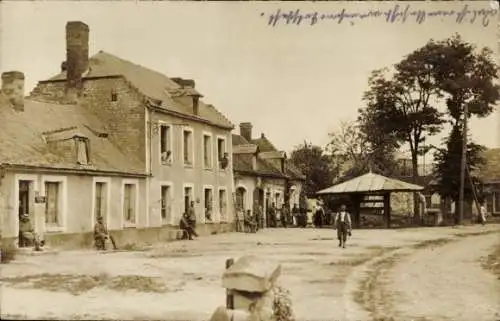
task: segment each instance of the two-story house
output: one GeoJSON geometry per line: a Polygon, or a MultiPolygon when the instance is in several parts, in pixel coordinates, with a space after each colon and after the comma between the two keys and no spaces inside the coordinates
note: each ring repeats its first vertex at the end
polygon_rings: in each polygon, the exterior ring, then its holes
{"type": "Polygon", "coordinates": [[[298,169],[294,167],[288,159],[283,151],[278,151],[270,141],[262,134],[260,138],[252,139],[252,123],[240,123],[240,135],[233,134],[233,167],[235,179],[236,201],[236,207],[246,210],[253,210],[256,204],[261,206],[266,214],[269,208],[273,205],[280,208],[285,204],[292,209],[294,203],[299,205],[299,199],[305,177],[298,169]]]}
{"type": "MultiPolygon", "coordinates": [[[[196,91],[194,81],[169,77],[102,51],[88,58],[89,27],[79,21],[66,24],[66,59],[55,76],[39,82],[27,100],[50,107],[44,114],[40,108],[32,108],[36,113],[30,123],[39,123],[43,128],[60,118],[60,113],[65,110],[70,129],[74,127],[85,132],[59,134],[63,125],[43,132],[65,142],[68,138],[95,135],[96,141],[74,151],[78,157],[83,149],[92,157],[99,158],[103,166],[118,167],[113,161],[134,165],[126,167],[125,175],[116,169],[121,178],[111,179],[111,174],[101,173],[89,181],[81,180],[74,185],[63,183],[68,179],[66,174],[60,173],[50,179],[62,182],[60,192],[56,192],[66,225],[56,233],[71,235],[77,233],[90,232],[97,213],[103,216],[109,227],[122,242],[151,241],[168,238],[190,203],[194,201],[201,234],[228,230],[233,216],[232,194],[233,188],[231,131],[234,127],[214,106],[203,103],[201,94],[196,91]],[[89,127],[81,117],[82,112],[97,124],[89,127]],[[140,177],[128,175],[131,170],[127,167],[137,170],[140,177]],[[116,149],[120,156],[112,155],[112,148],[116,149]],[[95,207],[102,203],[101,209],[96,212],[95,207]],[[81,126],[70,126],[75,123],[82,122],[81,126]],[[76,224],[83,219],[86,224],[76,224]],[[76,196],[80,202],[74,203],[76,196]]],[[[46,191],[34,184],[34,193],[46,197],[45,210],[46,216],[53,212],[47,208],[52,201],[46,191]]],[[[52,138],[43,136],[42,140],[48,144],[52,138]]],[[[72,154],[71,150],[60,147],[65,153],[72,154]]],[[[38,150],[45,152],[43,144],[38,150]]]]}

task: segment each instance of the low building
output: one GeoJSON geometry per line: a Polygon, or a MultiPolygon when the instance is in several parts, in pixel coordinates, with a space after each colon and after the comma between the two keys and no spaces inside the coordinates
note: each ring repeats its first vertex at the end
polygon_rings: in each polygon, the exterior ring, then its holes
{"type": "Polygon", "coordinates": [[[291,209],[295,203],[299,206],[299,199],[305,177],[291,162],[287,157],[285,152],[277,150],[271,142],[262,134],[260,138],[252,139],[252,123],[240,123],[240,135],[233,134],[233,167],[235,179],[236,202],[237,208],[247,210],[254,210],[254,205],[259,204],[266,214],[271,206],[281,208],[284,204],[291,209]]]}

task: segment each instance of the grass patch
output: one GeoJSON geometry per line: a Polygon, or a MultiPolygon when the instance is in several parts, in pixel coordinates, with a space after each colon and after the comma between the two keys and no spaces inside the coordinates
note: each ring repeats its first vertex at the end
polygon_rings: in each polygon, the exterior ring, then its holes
{"type": "Polygon", "coordinates": [[[3,243],[3,241],[0,247],[0,261],[3,265],[4,264],[14,261],[18,251],[17,247],[13,244],[9,242],[10,243],[3,243]]]}
{"type": "Polygon", "coordinates": [[[412,248],[417,249],[422,249],[430,247],[439,246],[444,245],[453,241],[453,239],[445,238],[440,238],[438,239],[428,240],[420,242],[412,246],[412,248]]]}
{"type": "Polygon", "coordinates": [[[137,276],[133,275],[129,276],[118,276],[112,277],[106,274],[92,275],[51,274],[47,273],[42,274],[5,278],[0,279],[3,282],[24,288],[31,288],[55,292],[65,292],[76,296],[98,287],[106,288],[117,291],[121,291],[134,290],[139,292],[156,293],[163,293],[168,291],[165,285],[156,278],[143,276],[137,276]]]}

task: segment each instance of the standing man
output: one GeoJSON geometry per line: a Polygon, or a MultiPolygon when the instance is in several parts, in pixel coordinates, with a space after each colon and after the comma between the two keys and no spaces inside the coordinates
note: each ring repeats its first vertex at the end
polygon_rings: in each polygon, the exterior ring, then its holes
{"type": "Polygon", "coordinates": [[[192,234],[197,237],[198,237],[198,234],[196,232],[196,225],[197,219],[194,204],[196,203],[193,201],[191,201],[190,204],[188,211],[188,217],[189,223],[191,226],[192,234]]]}
{"type": "Polygon", "coordinates": [[[292,209],[293,223],[295,226],[299,226],[299,216],[300,214],[299,209],[297,204],[294,204],[293,208],[292,209]]]}
{"type": "Polygon", "coordinates": [[[272,203],[270,210],[269,208],[269,213],[268,218],[269,216],[270,222],[269,222],[270,227],[274,227],[273,228],[277,226],[277,221],[276,214],[275,203],[272,203]]]}
{"type": "Polygon", "coordinates": [[[347,235],[351,236],[351,219],[350,214],[346,211],[346,207],[345,205],[341,205],[340,210],[341,211],[337,213],[335,218],[334,227],[337,231],[337,237],[339,241],[339,247],[341,247],[345,248],[345,244],[347,239],[347,235]]]}
{"type": "Polygon", "coordinates": [[[482,225],[485,225],[486,221],[487,210],[484,204],[485,203],[481,204],[480,209],[480,220],[482,225]]]}
{"type": "Polygon", "coordinates": [[[193,231],[190,221],[189,223],[189,218],[187,213],[183,213],[182,217],[180,221],[180,227],[183,232],[182,239],[184,239],[193,240],[192,235],[193,235],[193,231]]]}
{"type": "Polygon", "coordinates": [[[281,217],[280,215],[282,227],[286,228],[288,224],[287,225],[289,218],[289,211],[285,203],[284,205],[283,203],[281,211],[281,217]]]}

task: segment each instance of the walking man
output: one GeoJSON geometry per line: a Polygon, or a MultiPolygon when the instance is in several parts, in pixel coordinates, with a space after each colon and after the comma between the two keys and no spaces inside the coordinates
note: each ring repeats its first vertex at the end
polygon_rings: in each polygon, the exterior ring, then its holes
{"type": "Polygon", "coordinates": [[[334,225],[334,227],[337,231],[337,237],[339,241],[339,247],[341,247],[345,248],[345,244],[347,239],[347,235],[351,236],[351,219],[350,215],[347,211],[345,205],[341,205],[340,210],[336,215],[334,225]]]}

